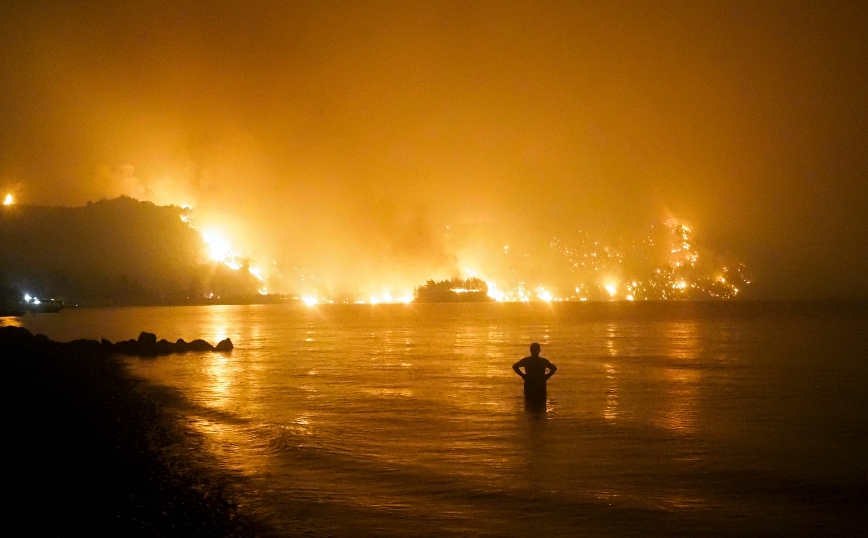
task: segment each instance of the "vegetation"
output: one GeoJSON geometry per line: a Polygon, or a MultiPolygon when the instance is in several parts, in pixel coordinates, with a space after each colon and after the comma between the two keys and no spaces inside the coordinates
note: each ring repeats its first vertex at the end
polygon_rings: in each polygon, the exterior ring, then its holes
{"type": "Polygon", "coordinates": [[[246,269],[235,271],[203,257],[204,244],[200,235],[180,219],[183,209],[173,206],[160,206],[126,197],[86,204],[82,207],[9,206],[0,208],[0,242],[4,247],[0,252],[0,284],[17,288],[43,300],[52,298],[64,300],[67,305],[131,305],[200,303],[233,301],[256,296],[259,283],[246,269]]]}
{"type": "Polygon", "coordinates": [[[454,279],[440,281],[428,280],[426,284],[415,288],[414,293],[415,301],[425,303],[466,302],[481,302],[494,301],[488,294],[488,286],[484,281],[478,278],[463,279],[453,278],[454,279]]]}

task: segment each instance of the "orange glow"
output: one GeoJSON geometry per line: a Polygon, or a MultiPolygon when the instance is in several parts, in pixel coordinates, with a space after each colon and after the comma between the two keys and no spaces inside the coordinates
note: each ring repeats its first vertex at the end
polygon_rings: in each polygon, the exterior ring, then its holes
{"type": "Polygon", "coordinates": [[[15,204],[14,203],[14,199],[11,193],[5,196],[4,200],[3,205],[7,206],[15,204]]]}
{"type": "Polygon", "coordinates": [[[227,240],[215,232],[211,231],[206,231],[201,234],[208,247],[208,255],[211,260],[221,262],[225,260],[229,255],[231,251],[230,246],[227,240]]]}

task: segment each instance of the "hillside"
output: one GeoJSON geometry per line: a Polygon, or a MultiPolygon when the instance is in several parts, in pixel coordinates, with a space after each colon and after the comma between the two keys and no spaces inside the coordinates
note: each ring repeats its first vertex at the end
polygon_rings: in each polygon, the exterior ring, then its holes
{"type": "Polygon", "coordinates": [[[241,295],[255,292],[257,286],[248,275],[205,261],[202,256],[203,243],[198,233],[180,219],[183,209],[175,206],[161,206],[124,197],[87,204],[83,207],[3,206],[0,210],[0,283],[43,298],[56,297],[74,304],[101,305],[128,304],[174,304],[198,301],[216,289],[223,295],[241,295]]]}

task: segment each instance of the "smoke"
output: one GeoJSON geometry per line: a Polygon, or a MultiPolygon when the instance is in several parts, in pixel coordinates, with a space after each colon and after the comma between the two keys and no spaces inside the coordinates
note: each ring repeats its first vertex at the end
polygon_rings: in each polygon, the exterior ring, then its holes
{"type": "Polygon", "coordinates": [[[742,9],[723,9],[716,3],[628,8],[551,2],[454,5],[293,3],[243,4],[217,1],[206,4],[137,2],[19,3],[0,11],[0,103],[0,185],[21,185],[15,197],[25,203],[73,206],[122,194],[160,204],[192,205],[196,228],[218,230],[236,250],[286,272],[283,279],[331,290],[413,286],[429,278],[450,278],[468,270],[502,272],[503,247],[526,256],[515,270],[527,281],[553,274],[548,244],[555,237],[570,245],[582,240],[581,230],[614,245],[619,238],[640,237],[668,211],[696,226],[709,250],[749,263],[770,297],[866,296],[868,199],[865,180],[868,127],[868,72],[859,47],[868,28],[865,11],[843,3],[822,10],[765,4],[751,7],[748,25],[742,9]]]}

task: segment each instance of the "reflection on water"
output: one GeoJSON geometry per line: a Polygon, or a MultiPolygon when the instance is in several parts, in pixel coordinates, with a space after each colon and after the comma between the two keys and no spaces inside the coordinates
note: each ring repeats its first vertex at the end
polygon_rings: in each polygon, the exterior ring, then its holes
{"type": "Polygon", "coordinates": [[[23,327],[24,326],[22,322],[21,318],[13,316],[4,316],[0,318],[0,327],[7,326],[23,327]]]}
{"type": "Polygon", "coordinates": [[[661,410],[662,414],[661,424],[665,427],[686,434],[695,433],[696,423],[696,407],[698,402],[699,380],[699,374],[696,370],[678,369],[665,369],[664,378],[669,386],[667,393],[667,407],[661,410]]]}
{"type": "Polygon", "coordinates": [[[233,369],[230,365],[230,360],[226,355],[214,353],[210,354],[204,365],[205,372],[208,377],[209,381],[208,387],[210,396],[204,403],[209,406],[219,408],[224,408],[228,407],[229,402],[233,395],[231,392],[232,385],[238,381],[236,378],[239,373],[237,368],[233,369]]]}
{"type": "MultiPolygon", "coordinates": [[[[749,317],[722,316],[689,306],[596,305],[552,307],[497,305],[393,305],[302,308],[263,306],[72,310],[49,317],[22,318],[24,325],[55,338],[128,338],[145,329],[167,338],[232,339],[237,348],[229,355],[208,353],[129,361],[133,373],[179,390],[192,404],[185,411],[190,429],[204,436],[207,449],[249,482],[242,491],[242,505],[290,535],[302,529],[315,536],[370,534],[393,536],[468,535],[575,535],[578,529],[593,535],[635,535],[634,529],[657,529],[663,534],[704,534],[710,528],[733,528],[732,535],[749,534],[740,522],[765,521],[772,514],[809,512],[780,492],[823,476],[811,454],[757,460],[757,454],[777,454],[757,411],[800,439],[830,453],[865,454],[859,447],[847,449],[846,442],[858,442],[859,421],[848,436],[817,435],[804,425],[830,423],[785,412],[791,392],[779,387],[782,382],[828,383],[826,393],[845,398],[862,369],[840,376],[827,352],[842,340],[840,325],[824,326],[837,340],[825,339],[814,321],[798,328],[824,344],[825,371],[787,368],[803,349],[788,344],[792,330],[773,331],[749,317]],[[543,343],[543,355],[559,366],[543,400],[527,403],[511,365],[526,354],[531,341],[543,343]],[[780,480],[773,495],[756,486],[757,467],[780,480]],[[787,348],[789,362],[770,363],[768,349],[787,348]],[[762,344],[769,335],[782,335],[771,344],[762,344]]],[[[759,534],[786,534],[788,519],[776,516],[759,534]]],[[[865,476],[864,460],[853,456],[847,476],[865,476]]],[[[835,424],[846,424],[852,415],[834,417],[835,424]]],[[[852,327],[866,326],[864,317],[852,322],[852,327]]]]}
{"type": "Polygon", "coordinates": [[[618,409],[618,393],[616,371],[614,367],[610,364],[603,364],[606,371],[606,377],[608,384],[606,398],[606,406],[603,415],[606,420],[610,421],[614,421],[619,417],[620,413],[618,409]]]}
{"type": "Polygon", "coordinates": [[[698,324],[694,322],[674,322],[668,324],[666,333],[668,356],[676,361],[677,366],[673,368],[665,368],[662,373],[663,381],[667,387],[666,392],[666,405],[661,411],[660,423],[666,428],[685,434],[696,433],[696,408],[699,400],[700,370],[692,363],[704,355],[699,336],[698,324]]]}

